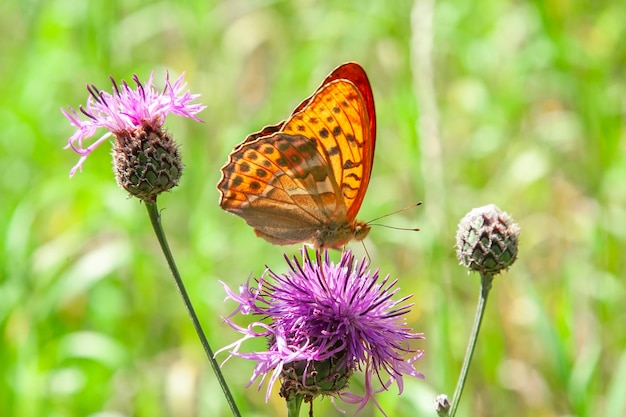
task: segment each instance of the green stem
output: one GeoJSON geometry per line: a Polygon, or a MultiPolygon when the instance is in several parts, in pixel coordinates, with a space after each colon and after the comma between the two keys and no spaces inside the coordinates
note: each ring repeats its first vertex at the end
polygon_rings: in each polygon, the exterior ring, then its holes
{"type": "Polygon", "coordinates": [[[288,400],[286,402],[288,410],[288,417],[298,417],[299,415],[302,403],[303,403],[304,397],[303,395],[294,395],[292,394],[288,400]]]}
{"type": "Polygon", "coordinates": [[[154,230],[170,269],[177,287],[189,314],[195,330],[199,338],[228,403],[234,416],[239,417],[241,416],[219,366],[214,357],[214,354],[205,335],[191,302],[175,262],[162,227],[160,218],[160,214],[157,207],[156,201],[148,201],[144,200],[154,230]]]}
{"type": "Polygon", "coordinates": [[[461,371],[453,397],[449,414],[449,417],[454,417],[461,397],[467,376],[477,340],[482,321],[484,314],[488,296],[494,275],[481,273],[481,289],[479,297],[477,309],[471,334],[461,371]]]}

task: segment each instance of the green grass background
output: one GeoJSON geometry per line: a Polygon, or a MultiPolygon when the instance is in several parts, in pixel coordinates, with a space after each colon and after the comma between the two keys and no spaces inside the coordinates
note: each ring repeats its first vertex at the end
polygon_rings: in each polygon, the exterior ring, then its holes
{"type": "MultiPolygon", "coordinates": [[[[202,94],[204,124],[171,116],[166,126],[181,145],[186,167],[180,186],[159,199],[170,243],[211,343],[218,349],[239,337],[219,319],[236,307],[225,302],[219,279],[234,287],[269,267],[283,270],[282,253],[297,254],[298,247],[278,248],[256,238],[242,220],[219,210],[216,183],[230,150],[250,132],[283,119],[342,61],[359,61],[368,72],[375,96],[379,129],[373,176],[359,217],[365,221],[422,200],[425,206],[384,219],[387,225],[420,228],[418,233],[375,227],[365,242],[373,266],[400,280],[401,295],[415,293],[410,325],[427,336],[418,346],[427,352],[417,365],[427,380],[407,380],[403,396],[393,389],[379,398],[389,416],[433,416],[432,405],[436,394],[453,392],[472,321],[480,280],[457,265],[453,248],[456,224],[469,209],[492,202],[513,215],[522,229],[519,259],[511,270],[496,279],[459,414],[469,416],[626,416],[626,126],[626,5],[618,1],[391,1],[182,1],[9,1],[0,6],[0,416],[230,416],[161,256],[143,206],[116,186],[111,169],[110,144],[101,145],[71,181],[67,174],[79,157],[63,147],[73,131],[58,108],[85,104],[87,82],[111,92],[108,76],[129,81],[134,73],[144,80],[154,71],[159,87],[167,70],[174,78],[184,70],[191,90],[202,94]]],[[[223,368],[244,416],[286,416],[283,400],[274,392],[268,404],[254,386],[244,390],[254,364],[233,358],[223,368]]],[[[340,416],[327,399],[315,402],[315,416],[340,416]]],[[[362,416],[382,415],[369,405],[362,416]]],[[[363,246],[351,245],[361,257],[363,246]]]]}

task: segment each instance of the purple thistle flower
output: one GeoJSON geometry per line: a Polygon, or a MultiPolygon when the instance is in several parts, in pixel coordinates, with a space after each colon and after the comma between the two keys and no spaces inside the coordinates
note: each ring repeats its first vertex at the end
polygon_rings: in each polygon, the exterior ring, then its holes
{"type": "Polygon", "coordinates": [[[413,304],[401,305],[411,296],[392,300],[399,288],[394,288],[397,280],[390,281],[389,276],[380,279],[378,270],[370,273],[367,260],[357,261],[350,251],[345,251],[338,265],[331,262],[327,251],[323,257],[318,251],[314,260],[303,248],[303,263],[294,257],[293,261],[286,256],[289,271],[281,275],[269,270],[252,287],[250,281],[240,287],[239,295],[223,284],[228,297],[240,304],[226,320],[229,325],[245,336],[220,350],[230,350],[229,358],[235,356],[257,361],[249,386],[259,378],[259,390],[268,375],[269,379],[266,394],[266,402],[277,379],[281,380],[281,395],[288,400],[296,395],[302,395],[307,402],[319,395],[336,395],[346,402],[359,405],[358,414],[370,399],[383,411],[373,395],[387,389],[395,382],[400,394],[403,389],[403,375],[423,378],[422,374],[416,371],[413,364],[423,355],[423,351],[410,348],[409,341],[423,338],[422,333],[413,333],[406,325],[405,315],[413,304]],[[365,380],[365,392],[363,396],[343,392],[350,377],[356,371],[363,371],[365,380]],[[240,352],[243,341],[258,337],[266,338],[269,346],[266,352],[240,352]],[[254,314],[263,317],[264,322],[255,322],[244,328],[237,325],[229,319],[238,312],[245,315],[254,314]],[[381,388],[374,387],[377,380],[381,388]]]}
{"type": "Polygon", "coordinates": [[[87,157],[102,143],[112,135],[119,137],[125,134],[133,136],[135,131],[147,125],[154,131],[159,130],[165,122],[166,116],[170,113],[200,121],[195,115],[206,107],[200,104],[191,104],[192,101],[199,97],[199,94],[192,94],[188,91],[184,92],[187,84],[183,82],[184,72],[172,85],[169,80],[169,73],[166,77],[166,85],[162,92],[158,92],[153,85],[153,72],[145,84],[141,83],[136,75],[132,76],[137,87],[134,91],[125,81],[119,86],[111,76],[114,89],[113,95],[99,90],[93,85],[86,86],[90,94],[87,100],[86,108],[80,106],[79,111],[88,118],[82,121],[77,111],[70,107],[61,111],[78,130],[71,136],[65,149],[71,148],[81,156],[78,162],[70,171],[71,178],[78,170],[82,170],[82,165],[87,157]],[[95,135],[98,128],[104,128],[108,131],[87,147],[83,146],[83,141],[95,135]]]}

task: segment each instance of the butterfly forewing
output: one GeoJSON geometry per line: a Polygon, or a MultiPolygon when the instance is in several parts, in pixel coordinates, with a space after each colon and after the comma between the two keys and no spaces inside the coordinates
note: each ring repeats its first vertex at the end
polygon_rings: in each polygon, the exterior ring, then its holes
{"type": "Polygon", "coordinates": [[[362,199],[360,194],[367,185],[370,174],[366,175],[364,158],[365,144],[369,142],[369,132],[364,129],[368,122],[368,118],[362,97],[354,85],[346,80],[336,80],[321,87],[303,110],[293,115],[285,124],[282,129],[285,133],[305,136],[317,141],[319,151],[327,161],[333,174],[333,180],[337,185],[342,195],[341,199],[346,207],[347,221],[352,220],[356,215],[358,206],[350,218],[350,208],[355,204],[360,205],[362,199]]]}

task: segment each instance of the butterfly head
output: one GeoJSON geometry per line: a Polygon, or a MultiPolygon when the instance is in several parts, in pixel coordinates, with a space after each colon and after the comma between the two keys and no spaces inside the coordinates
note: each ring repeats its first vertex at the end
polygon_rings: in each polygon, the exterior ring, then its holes
{"type": "Polygon", "coordinates": [[[364,222],[356,222],[354,226],[354,240],[359,241],[363,240],[368,234],[371,228],[370,225],[364,222]]]}

